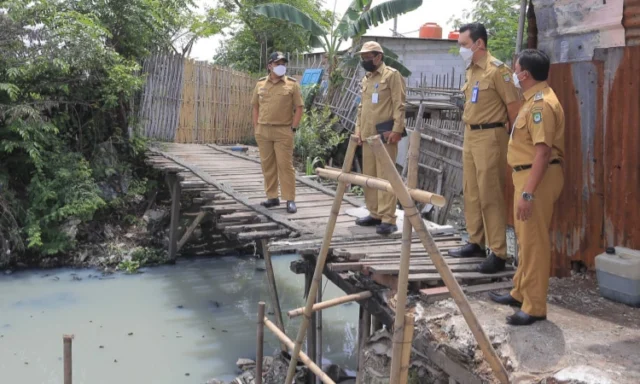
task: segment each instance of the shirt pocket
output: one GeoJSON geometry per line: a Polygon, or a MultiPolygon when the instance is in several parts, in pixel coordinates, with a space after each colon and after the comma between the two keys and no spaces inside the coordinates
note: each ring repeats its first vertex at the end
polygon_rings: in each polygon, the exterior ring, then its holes
{"type": "Polygon", "coordinates": [[[527,128],[527,120],[528,110],[521,110],[516,119],[514,125],[514,129],[512,129],[510,139],[514,141],[514,138],[519,138],[517,139],[523,138],[527,131],[523,129],[527,128]]]}

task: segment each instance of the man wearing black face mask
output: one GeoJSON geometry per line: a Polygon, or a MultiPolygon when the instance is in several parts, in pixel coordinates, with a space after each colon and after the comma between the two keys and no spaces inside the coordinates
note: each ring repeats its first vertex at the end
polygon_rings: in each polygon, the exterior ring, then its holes
{"type": "MultiPolygon", "coordinates": [[[[377,42],[371,41],[365,43],[359,53],[362,59],[361,65],[367,72],[362,81],[362,95],[357,115],[355,134],[360,138],[359,142],[362,146],[362,138],[378,135],[377,125],[388,125],[392,129],[383,133],[385,147],[391,158],[396,159],[398,150],[397,145],[401,138],[405,128],[405,82],[401,75],[396,69],[386,66],[383,61],[384,55],[381,47],[377,42]]],[[[397,198],[394,194],[364,187],[365,201],[369,216],[356,220],[356,224],[362,226],[377,226],[376,233],[383,235],[387,235],[397,231],[395,210],[397,198]]],[[[363,145],[363,174],[383,179],[387,179],[382,167],[367,144],[363,145]]]]}

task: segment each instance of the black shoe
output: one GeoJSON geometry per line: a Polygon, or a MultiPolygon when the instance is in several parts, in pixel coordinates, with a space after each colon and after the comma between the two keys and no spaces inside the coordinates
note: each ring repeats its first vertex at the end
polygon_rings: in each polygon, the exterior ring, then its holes
{"type": "Polygon", "coordinates": [[[293,214],[297,212],[297,208],[295,202],[293,201],[287,201],[287,207],[286,209],[288,213],[293,214]]]}
{"type": "Polygon", "coordinates": [[[380,219],[376,219],[370,216],[367,216],[362,218],[358,218],[356,221],[356,225],[360,226],[364,226],[366,227],[379,225],[382,223],[380,219]]]}
{"type": "Polygon", "coordinates": [[[279,198],[275,198],[273,199],[267,199],[267,200],[260,203],[260,205],[264,206],[265,208],[269,208],[273,207],[278,206],[280,205],[280,201],[279,198]]]}
{"type": "Polygon", "coordinates": [[[380,235],[389,235],[397,231],[398,229],[396,225],[388,223],[382,223],[378,225],[376,229],[376,233],[380,235]]]}
{"type": "Polygon", "coordinates": [[[507,324],[517,326],[523,326],[530,325],[538,321],[546,320],[546,316],[532,316],[527,314],[522,311],[518,311],[513,315],[506,317],[507,324]]]}
{"type": "Polygon", "coordinates": [[[522,303],[518,301],[509,294],[501,295],[494,291],[493,291],[489,293],[489,295],[490,299],[494,302],[498,303],[499,304],[517,307],[521,307],[522,303]]]}
{"type": "Polygon", "coordinates": [[[467,244],[459,248],[449,250],[448,254],[452,257],[459,258],[486,257],[486,252],[483,248],[476,244],[471,243],[467,243],[467,244]]]}
{"type": "Polygon", "coordinates": [[[506,264],[506,260],[498,257],[492,252],[491,252],[489,256],[477,267],[477,272],[484,274],[492,274],[500,272],[505,270],[506,264]]]}

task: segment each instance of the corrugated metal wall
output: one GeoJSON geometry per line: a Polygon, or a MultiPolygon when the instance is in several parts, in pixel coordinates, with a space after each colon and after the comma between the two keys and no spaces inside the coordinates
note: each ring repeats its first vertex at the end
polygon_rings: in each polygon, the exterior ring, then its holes
{"type": "Polygon", "coordinates": [[[624,0],[623,23],[625,30],[626,45],[631,46],[640,45],[640,0],[624,0]]]}
{"type": "MultiPolygon", "coordinates": [[[[563,193],[556,206],[552,228],[552,249],[553,253],[552,276],[569,276],[572,261],[582,261],[590,268],[594,267],[594,258],[608,245],[620,245],[640,249],[640,47],[633,47],[596,50],[596,60],[584,62],[553,64],[551,69],[549,83],[558,96],[566,114],[565,183],[563,193]]],[[[509,184],[507,195],[509,199],[509,222],[513,225],[513,187],[509,184]]]]}

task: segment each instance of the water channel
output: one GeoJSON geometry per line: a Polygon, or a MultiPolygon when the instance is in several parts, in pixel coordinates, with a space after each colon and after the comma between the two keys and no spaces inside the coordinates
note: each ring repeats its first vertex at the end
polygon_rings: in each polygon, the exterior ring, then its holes
{"type": "MultiPolygon", "coordinates": [[[[212,378],[230,381],[237,375],[236,360],[241,357],[255,358],[256,313],[259,300],[269,303],[264,261],[251,257],[226,257],[211,259],[185,260],[171,266],[142,269],[140,274],[102,276],[98,271],[63,269],[0,274],[0,383],[41,384],[62,384],[62,334],[74,334],[73,351],[74,384],[152,383],[157,384],[203,383],[212,378]]],[[[350,304],[323,311],[324,364],[335,363],[347,369],[355,366],[354,344],[357,332],[358,304],[350,304]]],[[[303,276],[292,274],[288,264],[298,256],[286,255],[273,257],[275,271],[283,312],[303,305],[303,276]]],[[[302,318],[290,319],[284,313],[286,333],[294,339],[302,318]]],[[[324,278],[324,299],[338,297],[345,293],[324,278]]],[[[270,332],[265,331],[265,354],[276,351],[280,344],[270,332]]]]}

